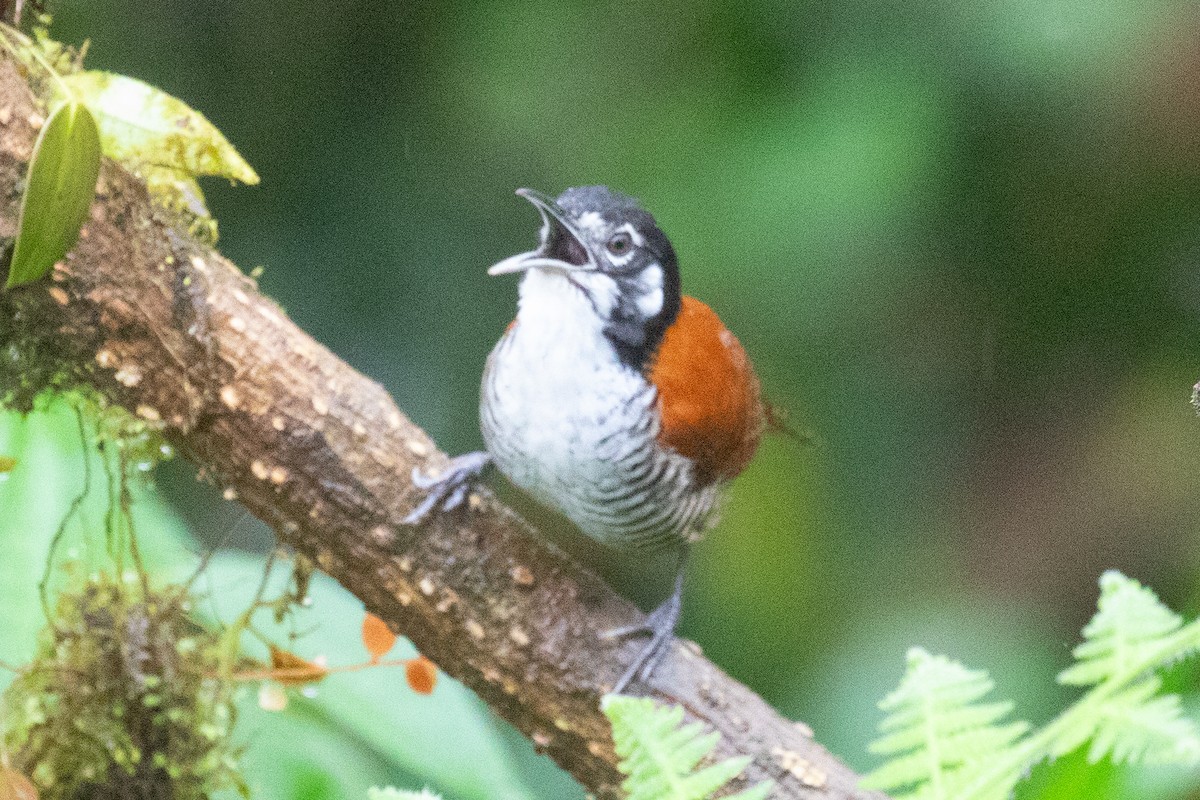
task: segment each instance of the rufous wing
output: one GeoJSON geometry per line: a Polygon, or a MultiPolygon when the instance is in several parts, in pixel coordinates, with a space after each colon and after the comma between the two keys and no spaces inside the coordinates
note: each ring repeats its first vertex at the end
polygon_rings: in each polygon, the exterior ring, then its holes
{"type": "Polygon", "coordinates": [[[694,460],[702,480],[727,480],[737,475],[753,457],[765,426],[766,418],[759,381],[742,346],[708,305],[684,295],[679,315],[666,332],[649,372],[649,379],[657,386],[662,424],[659,439],[661,443],[694,460]]]}

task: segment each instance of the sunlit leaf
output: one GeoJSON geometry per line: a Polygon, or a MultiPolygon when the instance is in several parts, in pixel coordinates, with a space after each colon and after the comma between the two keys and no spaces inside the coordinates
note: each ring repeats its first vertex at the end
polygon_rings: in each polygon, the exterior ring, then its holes
{"type": "Polygon", "coordinates": [[[74,246],[94,196],[100,161],[100,141],[95,120],[84,105],[72,102],[61,105],[51,114],[38,137],[29,166],[26,187],[21,206],[17,235],[6,288],[22,285],[39,279],[74,246]]]}
{"type": "Polygon", "coordinates": [[[202,115],[180,100],[142,81],[104,71],[86,71],[67,76],[63,80],[76,97],[92,110],[98,120],[102,145],[105,154],[131,167],[165,167],[175,169],[192,176],[207,175],[223,177],[252,185],[259,183],[259,177],[216,127],[202,115]]]}
{"type": "Polygon", "coordinates": [[[218,224],[209,211],[204,193],[195,177],[179,169],[142,164],[136,167],[137,174],[144,180],[152,198],[157,204],[177,213],[187,221],[189,235],[212,246],[216,245],[218,238],[218,224]]]}

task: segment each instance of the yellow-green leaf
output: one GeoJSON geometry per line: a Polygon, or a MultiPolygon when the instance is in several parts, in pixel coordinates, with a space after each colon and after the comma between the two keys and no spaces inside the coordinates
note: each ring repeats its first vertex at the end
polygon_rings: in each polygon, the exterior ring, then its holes
{"type": "Polygon", "coordinates": [[[145,167],[165,167],[179,170],[191,176],[209,175],[219,176],[253,185],[259,183],[259,177],[214,125],[201,114],[180,100],[142,81],[104,71],[85,71],[63,77],[63,82],[75,98],[88,106],[98,119],[104,153],[135,170],[145,167]]]}
{"type": "Polygon", "coordinates": [[[8,288],[38,280],[74,246],[94,196],[101,156],[99,136],[96,123],[86,107],[76,101],[60,105],[50,116],[36,141],[29,166],[18,226],[18,231],[6,286],[8,288]]]}

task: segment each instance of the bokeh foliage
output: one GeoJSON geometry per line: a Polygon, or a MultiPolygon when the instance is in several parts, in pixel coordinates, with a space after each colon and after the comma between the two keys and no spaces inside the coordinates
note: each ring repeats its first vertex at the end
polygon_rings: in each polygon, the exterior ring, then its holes
{"type": "MultiPolygon", "coordinates": [[[[514,311],[515,287],[483,275],[487,264],[533,244],[537,218],[511,191],[604,182],[641,197],[676,243],[687,290],[715,306],[754,356],[771,397],[819,440],[813,447],[775,438],[733,490],[721,526],[696,553],[682,632],[854,765],[866,770],[876,702],[895,683],[911,644],[985,667],[1034,722],[1070,695],[1049,683],[1091,610],[1097,575],[1113,566],[1153,587],[1168,605],[1192,615],[1200,608],[1200,485],[1192,458],[1200,427],[1186,401],[1200,370],[1200,92],[1200,7],[1182,0],[719,1],[625,5],[571,1],[379,4],[61,1],[54,34],[70,43],[92,38],[89,66],[139,77],[181,98],[213,120],[263,177],[256,189],[205,185],[226,252],[245,267],[266,266],[262,284],[302,326],[391,390],[406,411],[452,453],[480,446],[474,410],[482,359],[514,311]]],[[[1171,797],[1187,791],[1185,776],[1082,771],[1074,758],[1037,771],[1024,797],[1171,797]]],[[[219,539],[237,518],[174,466],[161,489],[199,535],[219,539]]],[[[632,571],[618,559],[574,545],[618,582],[632,571]]],[[[265,536],[238,522],[234,544],[260,549],[265,536]]],[[[42,546],[1,529],[6,554],[42,546]]],[[[1194,673],[1174,689],[1197,696],[1194,673]]]]}

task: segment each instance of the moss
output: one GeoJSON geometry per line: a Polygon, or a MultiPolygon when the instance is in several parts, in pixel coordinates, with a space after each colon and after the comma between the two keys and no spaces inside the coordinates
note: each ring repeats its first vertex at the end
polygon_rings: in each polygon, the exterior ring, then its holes
{"type": "Polygon", "coordinates": [[[158,463],[173,457],[174,451],[162,436],[160,423],[147,421],[131,413],[123,407],[110,403],[101,396],[91,390],[80,390],[72,393],[77,399],[79,408],[89,419],[94,420],[97,444],[101,447],[116,447],[119,459],[129,477],[136,473],[149,473],[158,463]]]}
{"type": "Polygon", "coordinates": [[[76,591],[60,594],[53,622],[44,631],[37,656],[6,692],[4,705],[10,710],[3,741],[15,768],[33,778],[45,800],[141,797],[199,800],[220,789],[243,786],[236,768],[238,753],[231,740],[235,717],[229,683],[219,678],[219,640],[188,619],[188,596],[176,587],[163,591],[150,590],[135,573],[128,581],[98,576],[76,591]]]}
{"type": "Polygon", "coordinates": [[[49,410],[57,402],[65,403],[79,414],[85,430],[84,450],[95,448],[114,454],[114,464],[122,469],[126,480],[134,479],[140,474],[149,473],[160,463],[174,457],[175,451],[163,436],[161,423],[148,421],[132,414],[123,407],[110,402],[95,390],[84,386],[66,390],[54,389],[42,390],[23,403],[5,402],[5,396],[0,393],[0,411],[10,410],[20,413],[49,410]]]}
{"type": "Polygon", "coordinates": [[[43,339],[30,332],[30,323],[38,312],[38,305],[20,292],[4,292],[0,298],[0,407],[23,412],[32,411],[37,397],[48,389],[63,389],[78,382],[64,366],[53,339],[43,339]]]}

